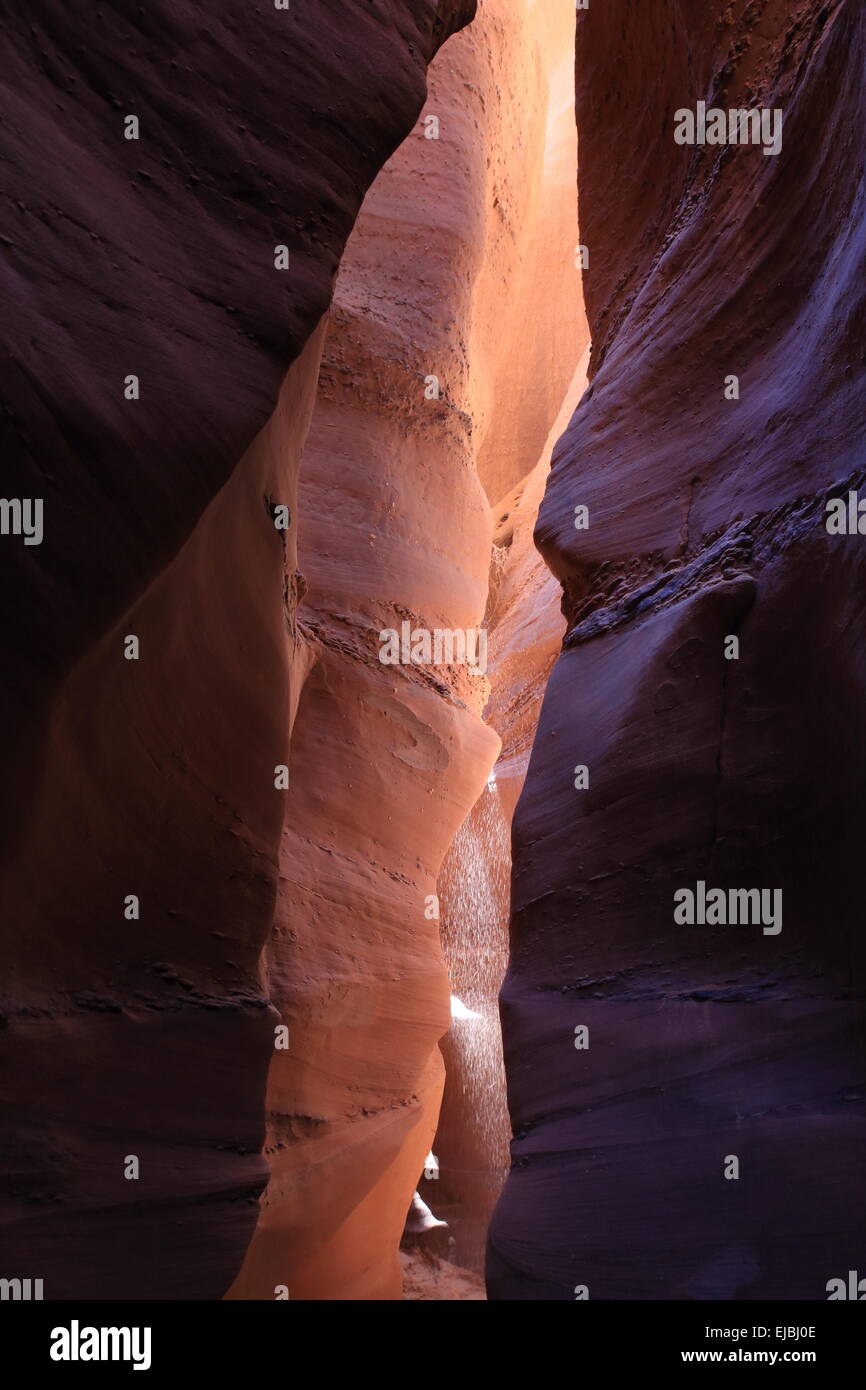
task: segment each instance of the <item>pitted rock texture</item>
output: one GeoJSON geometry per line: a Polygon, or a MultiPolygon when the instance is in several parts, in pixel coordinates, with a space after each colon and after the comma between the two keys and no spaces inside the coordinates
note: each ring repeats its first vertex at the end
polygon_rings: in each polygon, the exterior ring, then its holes
{"type": "Polygon", "coordinates": [[[537,545],[564,588],[568,635],[551,679],[514,828],[511,966],[501,995],[514,1162],[490,1232],[487,1291],[492,1299],[573,1299],[579,1285],[594,1299],[825,1299],[826,1281],[858,1266],[864,1242],[863,946],[859,918],[859,848],[864,830],[863,538],[826,534],[823,503],[863,481],[863,85],[866,19],[851,3],[619,3],[578,14],[576,70],[581,239],[590,248],[585,290],[593,342],[589,388],[557,448],[537,528],[537,545]],[[673,142],[673,112],[705,99],[709,106],[782,108],[783,150],[777,158],[752,147],[681,147],[673,142]],[[783,931],[765,936],[761,926],[676,925],[674,891],[706,887],[782,889],[783,931]],[[724,399],[726,375],[739,376],[740,400],[724,399]],[[574,529],[575,507],[589,507],[589,529],[574,529]],[[723,658],[728,637],[739,637],[739,660],[723,658]],[[575,768],[589,768],[589,789],[575,789],[575,768]],[[723,1177],[730,1156],[739,1157],[740,1179],[723,1177]],[[579,1026],[589,1027],[589,1049],[573,1046],[579,1026]]]}

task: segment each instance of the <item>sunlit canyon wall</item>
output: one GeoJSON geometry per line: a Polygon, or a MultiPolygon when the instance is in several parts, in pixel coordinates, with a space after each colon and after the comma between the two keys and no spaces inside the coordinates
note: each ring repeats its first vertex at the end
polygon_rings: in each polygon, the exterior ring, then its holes
{"type": "MultiPolygon", "coordinates": [[[[383,665],[378,634],[387,629],[473,629],[484,619],[495,514],[490,507],[538,460],[582,350],[574,172],[573,9],[569,0],[545,6],[485,0],[473,25],[450,41],[431,67],[429,97],[415,130],[384,169],[368,196],[341,266],[299,490],[299,562],[305,590],[297,617],[308,668],[295,722],[274,934],[266,951],[268,992],[290,1031],[291,1047],[274,1053],[269,1084],[267,1153],[272,1173],[254,1240],[232,1297],[271,1297],[281,1283],[298,1299],[399,1298],[398,1245],[409,1202],[435,1133],[443,1082],[442,1037],[450,1024],[449,983],[440,945],[440,920],[428,911],[445,853],[484,788],[500,745],[481,717],[491,684],[462,667],[383,665]]],[[[457,1103],[442,1141],[442,1188],[453,1192],[454,1169],[466,1161],[459,1142],[475,1113],[457,1103]]],[[[487,847],[508,875],[508,833],[505,822],[487,847]]],[[[481,951],[469,912],[459,921],[469,953],[481,951]]],[[[493,925],[504,954],[508,925],[504,910],[493,925]]],[[[445,1050],[459,1090],[461,1058],[445,1050]]],[[[502,1096],[501,1066],[491,1079],[502,1096]]],[[[449,898],[440,881],[444,919],[449,898]]]]}
{"type": "Polygon", "coordinates": [[[512,958],[501,1001],[514,1140],[513,1169],[491,1226],[488,1296],[503,1299],[824,1299],[827,1281],[863,1261],[863,952],[858,883],[864,825],[863,537],[827,533],[825,503],[863,485],[863,152],[866,16],[861,5],[813,0],[671,4],[664,0],[595,5],[578,15],[576,74],[581,238],[590,253],[584,288],[593,340],[589,388],[557,447],[537,529],[538,546],[565,590],[568,633],[551,679],[514,828],[512,958]],[[705,100],[709,106],[778,108],[785,114],[782,151],[674,144],[674,111],[705,100]],[[710,887],[782,890],[782,927],[675,924],[674,892],[710,887]],[[589,527],[575,529],[576,507],[588,507],[589,527]]]}

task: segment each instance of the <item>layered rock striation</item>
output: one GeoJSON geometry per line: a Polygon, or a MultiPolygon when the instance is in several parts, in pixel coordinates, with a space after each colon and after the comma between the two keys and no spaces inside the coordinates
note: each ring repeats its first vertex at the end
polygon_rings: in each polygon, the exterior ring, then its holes
{"type": "Polygon", "coordinates": [[[88,23],[61,2],[1,18],[8,43],[3,102],[4,162],[16,195],[4,212],[3,321],[7,344],[3,399],[3,495],[44,500],[44,539],[35,547],[10,534],[0,538],[3,669],[2,1015],[4,1133],[2,1200],[4,1275],[42,1277],[46,1298],[218,1298],[232,1284],[252,1233],[267,1166],[261,1154],[267,1074],[278,1021],[259,962],[273,929],[286,794],[277,782],[310,653],[297,631],[297,470],[316,389],[323,329],[339,259],[368,185],[416,119],[425,98],[427,64],[441,43],[474,14],[473,0],[318,0],[284,9],[116,4],[88,23]],[[277,506],[292,514],[288,530],[275,528],[277,506]]]}
{"type": "MultiPolygon", "coordinates": [[[[308,665],[292,738],[291,775],[274,928],[265,953],[268,993],[290,1031],[290,1048],[275,1052],[269,1078],[267,1156],[272,1170],[256,1233],[231,1297],[266,1298],[282,1283],[296,1300],[400,1298],[399,1242],[406,1212],[436,1130],[444,1077],[439,1043],[450,1024],[449,981],[439,939],[447,904],[439,873],[444,856],[486,783],[500,740],[481,718],[490,682],[464,665],[383,664],[382,632],[477,632],[485,617],[493,524],[490,501],[537,457],[564,390],[578,341],[574,247],[573,127],[551,105],[552,73],[571,50],[572,7],[560,0],[543,28],[533,6],[485,0],[475,23],[450,42],[430,68],[430,94],[415,129],[383,170],[367,197],[341,266],[300,482],[299,564],[304,578],[298,630],[308,665]],[[563,289],[567,312],[541,298],[545,276],[563,289]],[[556,161],[555,139],[572,137],[572,159],[556,161]]],[[[457,1151],[453,1134],[443,1153],[443,1188],[457,1151]]],[[[470,1119],[459,1107],[450,1116],[458,1128],[470,1119]]]]}
{"type": "Polygon", "coordinates": [[[859,1198],[866,1134],[862,1080],[863,953],[857,906],[858,849],[864,823],[862,734],[863,538],[827,532],[826,499],[863,487],[863,11],[851,3],[623,4],[578,14],[577,63],[581,237],[590,255],[584,286],[593,342],[589,387],[556,450],[535,539],[563,589],[568,631],[548,688],[515,827],[511,961],[501,1000],[514,1143],[512,1171],[491,1228],[488,1294],[497,1299],[824,1299],[827,1280],[856,1267],[865,1238],[859,1198]],[[767,156],[760,146],[675,144],[675,112],[706,107],[781,110],[784,118],[781,152],[767,156]],[[699,885],[782,893],[780,917],[736,925],[675,920],[675,893],[699,885]]]}

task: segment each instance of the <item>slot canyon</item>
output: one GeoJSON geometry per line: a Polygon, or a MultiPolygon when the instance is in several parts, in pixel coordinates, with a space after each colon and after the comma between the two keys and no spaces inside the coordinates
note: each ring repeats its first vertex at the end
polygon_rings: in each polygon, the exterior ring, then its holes
{"type": "Polygon", "coordinates": [[[296,0],[284,5],[112,0],[86,19],[60,0],[41,0],[32,14],[3,5],[3,330],[3,497],[42,499],[45,536],[27,545],[2,502],[0,731],[6,791],[0,834],[0,1277],[42,1279],[47,1300],[405,1301],[824,1300],[828,1280],[866,1266],[863,958],[855,873],[866,822],[859,646],[865,618],[856,493],[863,488],[865,10],[854,0],[296,0]],[[784,113],[778,145],[674,140],[675,112],[698,105],[784,113]],[[678,893],[704,905],[713,891],[777,904],[775,918],[677,917],[678,893]],[[447,642],[448,660],[413,655],[419,634],[447,642]],[[848,534],[825,521],[835,499],[851,497],[848,534]]]}

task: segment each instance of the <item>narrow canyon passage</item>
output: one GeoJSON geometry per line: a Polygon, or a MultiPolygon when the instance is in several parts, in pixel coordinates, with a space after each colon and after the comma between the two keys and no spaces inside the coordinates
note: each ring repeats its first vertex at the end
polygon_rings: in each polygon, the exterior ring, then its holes
{"type": "Polygon", "coordinates": [[[866,88],[866,9],[860,0],[221,0],[117,0],[86,18],[62,0],[44,0],[33,14],[5,6],[0,158],[14,191],[1,208],[0,750],[6,795],[0,816],[0,1301],[127,1302],[126,1320],[146,1323],[156,1303],[204,1302],[235,1339],[246,1301],[588,1301],[621,1317],[621,1302],[675,1305],[773,1303],[865,1298],[866,976],[858,875],[866,823],[866,499],[866,88]]]}
{"type": "Polygon", "coordinates": [[[269,996],[289,1029],[292,1044],[271,1065],[267,1154],[272,1172],[254,1240],[231,1297],[258,1297],[284,1283],[294,1298],[375,1298],[400,1296],[397,1253],[408,1204],[435,1136],[443,1084],[441,1039],[449,1025],[450,995],[465,1008],[442,1047],[449,1076],[438,1137],[439,1182],[422,1184],[434,1209],[441,1207],[453,1230],[448,1254],[481,1273],[487,1222],[507,1167],[507,1117],[496,1001],[507,957],[509,822],[524,768],[509,745],[501,788],[494,768],[501,742],[515,741],[507,704],[520,688],[522,734],[529,741],[535,699],[552,662],[549,640],[531,646],[522,627],[540,625],[548,638],[563,627],[556,590],[526,566],[552,431],[586,348],[577,260],[572,6],[489,1],[430,67],[428,100],[414,130],[368,193],[342,262],[326,337],[317,399],[299,475],[298,639],[307,668],[295,718],[274,933],[266,953],[269,996]],[[485,630],[488,661],[463,665],[383,664],[379,633],[407,625],[426,632],[485,630]]]}

